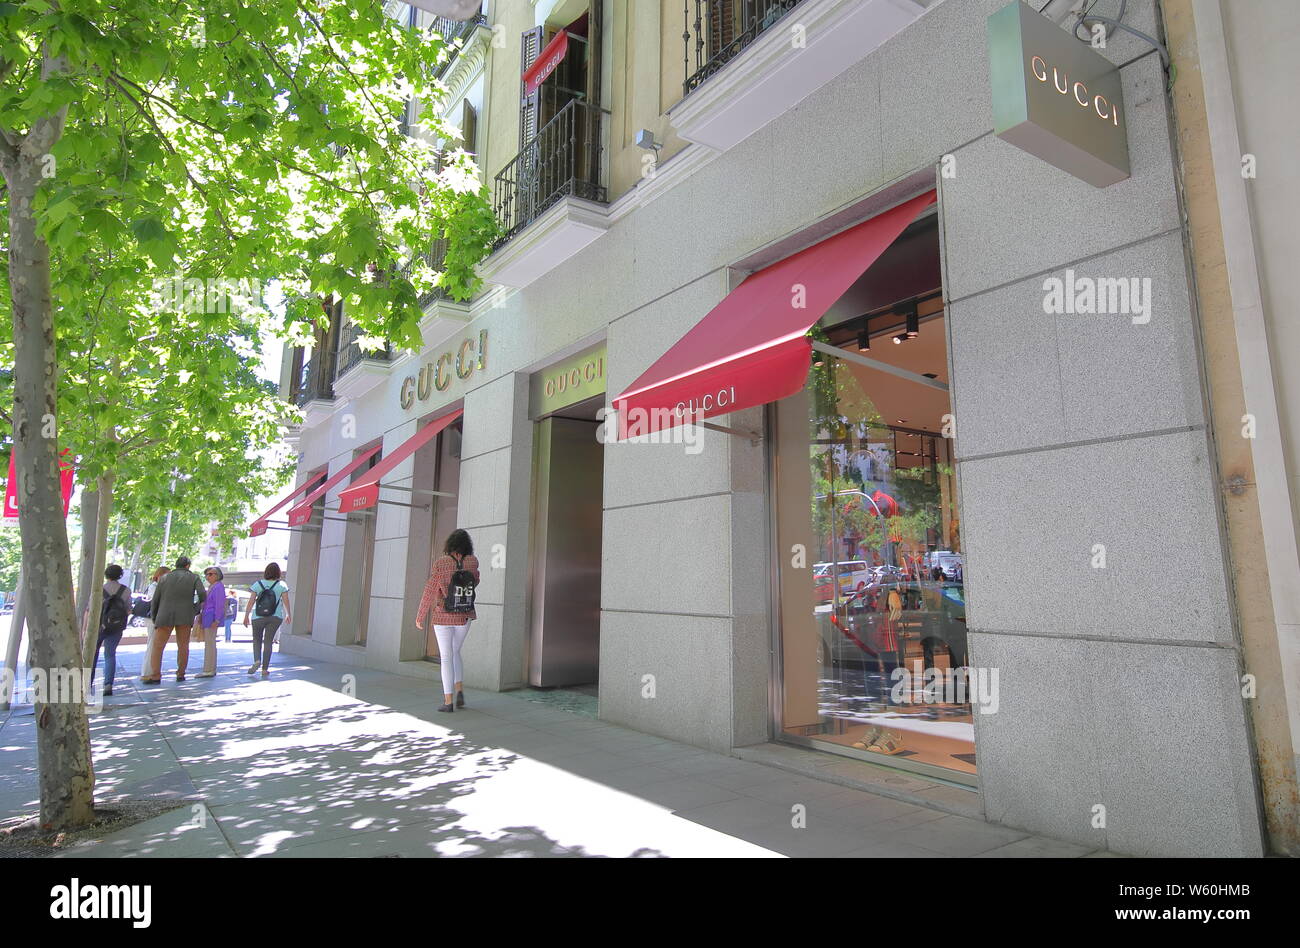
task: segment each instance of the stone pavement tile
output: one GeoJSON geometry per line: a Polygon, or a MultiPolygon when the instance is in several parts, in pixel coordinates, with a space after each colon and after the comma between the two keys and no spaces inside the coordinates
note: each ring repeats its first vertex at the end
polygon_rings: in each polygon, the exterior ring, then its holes
{"type": "Polygon", "coordinates": [[[97,841],[91,841],[72,847],[59,855],[65,858],[199,858],[228,857],[234,855],[209,811],[201,808],[202,821],[196,818],[196,811],[189,806],[183,806],[152,819],[126,828],[97,841]]]}
{"type": "Polygon", "coordinates": [[[625,790],[639,798],[675,811],[738,799],[738,795],[724,788],[688,777],[675,775],[668,779],[640,784],[625,790]]]}
{"type": "Polygon", "coordinates": [[[0,820],[34,813],[39,807],[39,790],[34,779],[26,786],[14,785],[8,788],[0,787],[0,820]]]}
{"type": "Polygon", "coordinates": [[[790,774],[760,765],[748,764],[739,769],[706,771],[693,774],[699,779],[731,789],[743,792],[765,785],[771,785],[774,790],[779,786],[788,786],[799,778],[790,774]]]}
{"type": "Polygon", "coordinates": [[[850,851],[837,853],[834,858],[872,858],[903,859],[907,858],[928,859],[936,859],[936,854],[929,850],[908,844],[905,840],[893,839],[877,839],[872,837],[870,828],[863,828],[859,841],[866,841],[864,845],[850,851]]]}
{"type": "Polygon", "coordinates": [[[666,768],[682,774],[697,776],[713,773],[726,774],[752,773],[753,765],[727,756],[703,750],[694,755],[687,755],[663,762],[666,768]]]}
{"type": "Polygon", "coordinates": [[[809,823],[801,828],[792,824],[796,814],[787,809],[780,821],[745,826],[734,833],[738,838],[792,857],[808,858],[837,856],[862,849],[867,841],[866,830],[832,823],[809,823]]]}
{"type": "Polygon", "coordinates": [[[500,737],[487,741],[474,734],[466,735],[469,740],[503,748],[513,752],[544,760],[549,754],[558,757],[575,755],[589,748],[585,743],[558,736],[533,731],[532,733],[500,737]]]}
{"type": "Polygon", "coordinates": [[[571,754],[549,755],[540,762],[578,777],[598,781],[604,776],[612,772],[624,770],[636,765],[635,761],[621,755],[605,751],[586,749],[571,754]]]}
{"type": "Polygon", "coordinates": [[[788,820],[790,812],[781,806],[747,797],[737,797],[736,799],[694,807],[683,807],[677,811],[677,816],[726,833],[739,832],[750,826],[761,824],[769,827],[788,820]]]}
{"type": "Polygon", "coordinates": [[[175,799],[198,800],[199,794],[188,773],[175,764],[172,770],[146,777],[134,775],[111,784],[101,783],[97,775],[95,794],[97,801],[111,801],[115,799],[175,799]]]}
{"type": "Polygon", "coordinates": [[[306,786],[287,798],[240,801],[213,807],[212,811],[223,833],[240,856],[264,856],[343,837],[392,830],[405,825],[443,823],[457,818],[460,814],[447,809],[447,803],[455,797],[450,788],[437,792],[425,792],[404,798],[373,796],[356,800],[334,799],[322,801],[306,786]]]}
{"type": "Polygon", "coordinates": [[[977,855],[1028,837],[1027,832],[1001,827],[955,815],[946,815],[941,818],[899,828],[882,824],[877,828],[883,831],[880,839],[894,839],[911,846],[921,847],[939,855],[961,857],[977,855]]]}
{"type": "Polygon", "coordinates": [[[942,811],[935,810],[872,794],[861,794],[869,799],[831,808],[827,815],[840,822],[853,826],[872,827],[886,825],[890,829],[899,829],[944,818],[949,815],[942,811]]]}
{"type": "Polygon", "coordinates": [[[357,698],[367,704],[399,710],[412,707],[431,706],[435,709],[442,704],[442,696],[432,690],[423,690],[371,687],[358,692],[357,698]]]}
{"type": "Polygon", "coordinates": [[[1060,840],[1030,836],[978,854],[978,858],[1075,858],[1087,855],[1092,852],[1088,847],[1060,840]]]}
{"type": "Polygon", "coordinates": [[[589,732],[593,735],[598,732],[610,730],[614,726],[594,718],[576,715],[569,715],[567,719],[538,725],[538,729],[551,732],[567,734],[573,732],[589,732]]]}
{"type": "Polygon", "coordinates": [[[174,756],[157,755],[149,758],[141,758],[135,761],[121,761],[111,766],[95,761],[95,779],[96,795],[125,793],[128,786],[150,780],[160,778],[178,771],[183,772],[180,764],[174,756]]]}
{"type": "Polygon", "coordinates": [[[492,779],[475,783],[470,792],[457,798],[450,806],[464,815],[454,829],[472,834],[469,839],[442,838],[436,850],[443,854],[489,852],[501,852],[499,846],[504,840],[511,848],[520,849],[520,838],[547,848],[576,849],[591,855],[745,856],[770,855],[768,851],[695,823],[678,819],[667,809],[605,785],[577,778],[531,761],[518,761],[505,768],[492,779]]]}
{"type": "Polygon", "coordinates": [[[842,798],[841,789],[835,785],[789,774],[782,774],[782,779],[763,781],[739,787],[737,792],[744,795],[787,806],[800,803],[806,806],[815,802],[835,800],[842,798]]]}
{"type": "Polygon", "coordinates": [[[634,792],[643,786],[658,783],[672,779],[675,775],[653,764],[634,763],[627,767],[608,771],[601,775],[598,782],[615,789],[634,792]]]}
{"type": "Polygon", "coordinates": [[[652,763],[666,763],[673,760],[694,757],[699,749],[692,746],[670,741],[665,742],[645,747],[635,747],[621,752],[626,756],[637,761],[652,763]]]}

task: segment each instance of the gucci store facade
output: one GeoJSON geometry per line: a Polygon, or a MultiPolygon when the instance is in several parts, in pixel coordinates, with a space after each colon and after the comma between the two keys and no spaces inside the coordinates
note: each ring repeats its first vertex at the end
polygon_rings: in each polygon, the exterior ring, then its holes
{"type": "Polygon", "coordinates": [[[436,646],[414,627],[414,609],[434,550],[453,525],[469,529],[484,567],[476,623],[464,649],[466,683],[474,688],[582,687],[597,695],[601,719],[717,751],[776,742],[883,765],[963,788],[992,821],[1130,854],[1253,855],[1264,849],[1251,732],[1229,581],[1164,73],[1157,53],[1120,34],[1105,51],[1124,93],[1129,176],[1101,189],[994,135],[985,19],[1004,2],[941,3],[773,120],[726,148],[693,144],[610,206],[567,200],[602,219],[598,238],[523,287],[492,286],[470,306],[432,304],[422,351],[380,365],[301,428],[297,509],[308,508],[290,548],[296,623],[281,647],[291,653],[435,679],[436,646]],[[1137,280],[1132,312],[1053,311],[1051,280],[1137,280]]]}

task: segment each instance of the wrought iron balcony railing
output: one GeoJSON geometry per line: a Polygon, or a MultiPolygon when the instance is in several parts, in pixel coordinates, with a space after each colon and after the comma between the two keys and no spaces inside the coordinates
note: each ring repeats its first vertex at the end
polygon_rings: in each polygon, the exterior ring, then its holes
{"type": "Polygon", "coordinates": [[[304,362],[291,395],[293,403],[299,407],[304,407],[310,402],[319,400],[330,401],[334,399],[333,382],[335,377],[333,366],[336,354],[331,352],[324,352],[314,349],[314,357],[304,362]]]}
{"type": "MultiPolygon", "coordinates": [[[[444,264],[448,246],[445,238],[433,242],[428,251],[413,258],[401,268],[400,273],[403,277],[408,277],[417,264],[423,262],[435,271],[441,271],[444,264]]],[[[449,299],[447,292],[440,287],[435,288],[419,297],[419,305],[423,308],[435,301],[449,299]]]]}
{"type": "Polygon", "coordinates": [[[685,31],[683,35],[684,45],[684,95],[689,95],[715,74],[803,0],[684,0],[685,31]],[[692,1],[694,6],[694,19],[691,13],[692,1]]]}
{"type": "Polygon", "coordinates": [[[383,348],[376,350],[363,350],[358,342],[360,331],[346,316],[341,327],[340,342],[335,381],[342,378],[345,374],[364,361],[386,362],[391,360],[393,353],[392,346],[386,343],[383,348]]]}
{"type": "MultiPolygon", "coordinates": [[[[457,21],[442,17],[434,17],[430,29],[440,34],[449,45],[454,45],[459,41],[469,37],[478,27],[487,25],[487,17],[481,12],[474,17],[465,21],[457,21]]],[[[439,78],[448,71],[459,53],[455,50],[450,50],[448,59],[439,69],[437,74],[439,78]]]]}
{"type": "Polygon", "coordinates": [[[572,196],[603,203],[607,201],[607,190],[601,183],[602,122],[603,110],[577,99],[568,102],[494,179],[494,209],[504,231],[496,246],[501,246],[565,196],[572,196]]]}

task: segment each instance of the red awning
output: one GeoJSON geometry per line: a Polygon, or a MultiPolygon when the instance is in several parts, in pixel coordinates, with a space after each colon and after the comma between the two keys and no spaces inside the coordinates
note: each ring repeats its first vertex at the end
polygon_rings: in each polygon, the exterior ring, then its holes
{"type": "Polygon", "coordinates": [[[619,438],[635,437],[688,422],[726,414],[790,396],[804,386],[810,365],[811,344],[806,333],[937,197],[932,190],[749,276],[632,384],[611,402],[618,415],[619,438]]]}
{"type": "Polygon", "coordinates": [[[431,441],[464,414],[461,409],[431,422],[388,455],[359,481],[341,492],[338,512],[349,513],[374,506],[378,501],[382,478],[388,474],[420,448],[431,441]]]}
{"type": "Polygon", "coordinates": [[[269,521],[272,516],[292,500],[309,490],[323,479],[325,474],[318,472],[309,477],[300,485],[293,490],[258,518],[249,527],[249,537],[257,537],[266,533],[269,521]]]}
{"type": "Polygon", "coordinates": [[[532,95],[553,72],[563,60],[568,52],[569,36],[567,30],[561,30],[547,45],[536,60],[523,74],[524,95],[532,95]]]}
{"type": "Polygon", "coordinates": [[[380,451],[383,445],[378,445],[355,459],[306,496],[300,503],[289,510],[288,523],[290,527],[299,526],[310,520],[315,502],[325,496],[334,487],[343,481],[380,451]]]}

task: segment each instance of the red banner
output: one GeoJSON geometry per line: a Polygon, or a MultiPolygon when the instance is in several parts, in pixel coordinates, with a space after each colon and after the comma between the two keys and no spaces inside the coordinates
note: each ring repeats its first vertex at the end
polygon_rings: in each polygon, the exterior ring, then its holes
{"type": "MultiPolygon", "coordinates": [[[[14,520],[18,518],[17,492],[17,483],[14,453],[11,451],[6,488],[3,513],[4,520],[14,520]]],[[[74,481],[74,466],[70,460],[60,460],[60,481],[63,504],[63,512],[66,519],[70,505],[74,481]]],[[[65,448],[60,456],[66,456],[68,452],[65,448]]]]}
{"type": "Polygon", "coordinates": [[[532,95],[553,72],[563,60],[568,50],[568,31],[560,31],[545,48],[537,59],[523,74],[524,89],[525,95],[532,95]]]}

